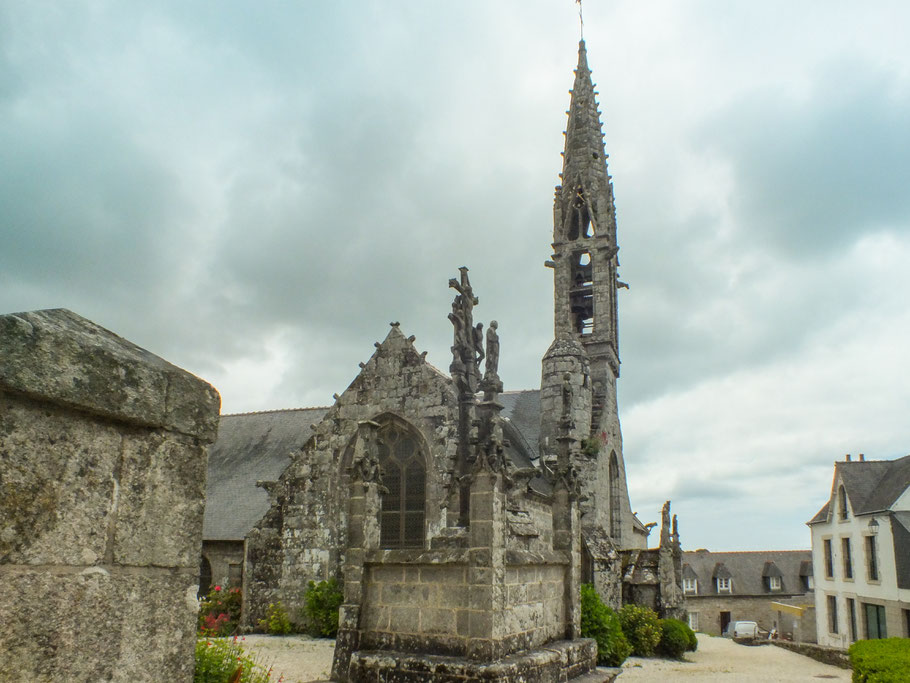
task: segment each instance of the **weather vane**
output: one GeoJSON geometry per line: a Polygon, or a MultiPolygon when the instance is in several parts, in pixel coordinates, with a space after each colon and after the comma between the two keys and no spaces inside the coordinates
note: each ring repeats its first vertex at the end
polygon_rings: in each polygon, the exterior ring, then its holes
{"type": "Polygon", "coordinates": [[[582,0],[575,0],[576,4],[578,5],[578,9],[580,26],[580,36],[581,40],[584,40],[583,32],[583,28],[584,24],[583,21],[582,4],[582,0]]]}

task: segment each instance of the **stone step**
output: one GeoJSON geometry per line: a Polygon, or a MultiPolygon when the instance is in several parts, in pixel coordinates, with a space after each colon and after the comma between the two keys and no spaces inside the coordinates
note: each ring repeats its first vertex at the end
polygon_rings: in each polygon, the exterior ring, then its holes
{"type": "Polygon", "coordinates": [[[612,683],[621,673],[621,668],[597,667],[595,670],[572,679],[569,683],[612,683]]]}

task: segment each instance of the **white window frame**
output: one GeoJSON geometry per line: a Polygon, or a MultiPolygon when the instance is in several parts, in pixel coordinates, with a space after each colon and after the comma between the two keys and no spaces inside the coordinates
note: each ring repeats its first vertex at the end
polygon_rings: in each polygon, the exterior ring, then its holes
{"type": "Polygon", "coordinates": [[[687,619],[690,630],[691,629],[694,631],[698,631],[699,612],[687,612],[687,619]]]}
{"type": "Polygon", "coordinates": [[[732,593],[732,578],[716,578],[717,592],[720,593],[732,593]]]}
{"type": "Polygon", "coordinates": [[[683,589],[685,594],[693,594],[697,593],[697,579],[685,578],[683,580],[683,589]]]}
{"type": "Polygon", "coordinates": [[[769,576],[769,589],[772,591],[781,591],[782,587],[781,577],[775,576],[769,576]]]}

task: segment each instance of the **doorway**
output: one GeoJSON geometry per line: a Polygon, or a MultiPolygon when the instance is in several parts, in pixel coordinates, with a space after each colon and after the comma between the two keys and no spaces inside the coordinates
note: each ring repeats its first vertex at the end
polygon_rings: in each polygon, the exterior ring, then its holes
{"type": "Polygon", "coordinates": [[[731,612],[727,611],[721,611],[720,614],[720,632],[722,636],[727,629],[731,621],[731,612]]]}

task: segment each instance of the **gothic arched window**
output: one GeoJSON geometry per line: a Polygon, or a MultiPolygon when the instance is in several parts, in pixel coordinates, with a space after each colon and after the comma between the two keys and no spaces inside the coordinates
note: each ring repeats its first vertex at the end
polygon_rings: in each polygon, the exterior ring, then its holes
{"type": "Polygon", "coordinates": [[[613,539],[618,543],[621,539],[621,500],[619,471],[617,457],[615,452],[611,452],[609,464],[610,506],[610,532],[613,539]]]}
{"type": "Polygon", "coordinates": [[[380,546],[386,548],[423,547],[425,538],[426,466],[415,436],[393,422],[382,429],[379,438],[379,459],[383,472],[381,481],[388,491],[383,493],[380,517],[380,546]]]}

